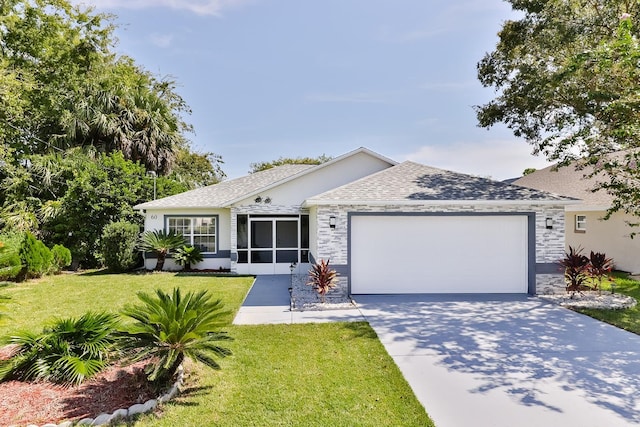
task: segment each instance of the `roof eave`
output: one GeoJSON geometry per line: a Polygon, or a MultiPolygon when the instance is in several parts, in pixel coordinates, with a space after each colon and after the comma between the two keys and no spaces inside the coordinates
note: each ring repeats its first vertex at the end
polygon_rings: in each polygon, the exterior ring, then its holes
{"type": "Polygon", "coordinates": [[[303,207],[330,205],[358,205],[377,206],[396,205],[404,206],[427,205],[434,205],[438,206],[447,205],[529,205],[533,204],[538,205],[558,205],[567,206],[581,203],[581,200],[395,200],[378,200],[374,201],[364,200],[326,200],[308,199],[303,203],[303,207]]]}

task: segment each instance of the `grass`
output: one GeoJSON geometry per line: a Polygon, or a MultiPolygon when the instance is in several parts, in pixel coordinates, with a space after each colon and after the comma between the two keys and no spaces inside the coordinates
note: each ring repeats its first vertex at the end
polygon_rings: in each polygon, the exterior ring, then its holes
{"type": "Polygon", "coordinates": [[[207,289],[217,298],[223,299],[226,308],[231,310],[226,319],[230,324],[254,279],[247,277],[240,278],[179,275],[167,273],[129,274],[104,274],[98,271],[81,274],[65,274],[48,277],[0,289],[0,293],[11,298],[1,304],[0,311],[7,315],[0,323],[0,337],[18,329],[25,330],[40,331],[46,322],[54,318],[78,316],[87,311],[100,311],[117,312],[127,303],[138,304],[136,293],[140,291],[151,293],[157,288],[169,291],[178,286],[184,291],[207,289]]]}
{"type": "Polygon", "coordinates": [[[197,364],[188,366],[187,387],[177,399],[163,406],[159,412],[142,416],[124,425],[137,427],[187,425],[250,426],[285,426],[294,425],[317,426],[377,426],[381,425],[434,426],[397,367],[367,323],[346,323],[282,325],[236,326],[230,324],[252,282],[251,278],[240,278],[178,275],[165,273],[112,275],[95,273],[55,276],[2,289],[0,293],[11,297],[0,309],[11,317],[0,321],[0,336],[18,329],[39,330],[52,317],[78,316],[88,310],[107,310],[115,313],[125,304],[138,302],[135,293],[139,291],[150,292],[159,287],[167,291],[178,285],[183,290],[210,289],[215,296],[221,298],[232,312],[227,319],[229,325],[225,329],[236,341],[224,344],[233,350],[233,356],[220,360],[222,370],[214,371],[197,364]]]}
{"type": "MultiPolygon", "coordinates": [[[[639,301],[639,304],[632,308],[621,310],[585,309],[575,309],[576,311],[626,330],[640,335],[640,282],[630,278],[625,274],[615,273],[615,292],[621,294],[628,295],[639,301]]],[[[610,283],[608,282],[603,284],[603,292],[610,292],[610,283]]]]}

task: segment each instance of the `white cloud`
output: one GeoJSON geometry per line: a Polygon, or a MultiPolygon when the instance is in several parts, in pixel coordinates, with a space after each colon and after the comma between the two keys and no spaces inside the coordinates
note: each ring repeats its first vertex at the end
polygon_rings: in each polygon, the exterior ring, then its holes
{"type": "Polygon", "coordinates": [[[395,156],[395,158],[413,161],[435,167],[478,176],[489,177],[500,180],[519,177],[526,168],[542,169],[550,165],[543,157],[532,155],[530,146],[523,141],[513,140],[491,140],[480,142],[466,142],[447,145],[431,145],[423,146],[413,153],[395,156]]]}
{"type": "Polygon", "coordinates": [[[168,8],[176,10],[186,10],[199,15],[209,15],[220,16],[224,10],[244,5],[253,0],[73,0],[73,3],[89,6],[93,6],[100,9],[135,9],[158,8],[168,8]]]}

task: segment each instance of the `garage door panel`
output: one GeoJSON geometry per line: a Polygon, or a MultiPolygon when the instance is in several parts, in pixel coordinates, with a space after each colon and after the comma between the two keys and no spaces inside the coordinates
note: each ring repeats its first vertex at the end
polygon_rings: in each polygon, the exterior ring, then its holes
{"type": "Polygon", "coordinates": [[[360,216],[354,215],[351,224],[351,249],[350,256],[352,293],[527,293],[527,219],[526,215],[510,216],[360,216]]]}

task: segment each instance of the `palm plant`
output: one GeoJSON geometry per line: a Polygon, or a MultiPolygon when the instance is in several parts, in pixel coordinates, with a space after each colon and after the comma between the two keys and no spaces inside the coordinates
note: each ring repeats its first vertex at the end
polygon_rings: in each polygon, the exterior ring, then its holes
{"type": "Polygon", "coordinates": [[[177,249],[174,257],[174,261],[178,264],[184,267],[185,270],[191,270],[191,265],[202,261],[203,259],[202,253],[198,247],[184,245],[177,249]]]}
{"type": "Polygon", "coordinates": [[[143,233],[137,247],[144,251],[156,253],[157,259],[155,270],[160,271],[162,270],[167,256],[170,251],[178,248],[184,245],[184,239],[182,236],[171,231],[167,233],[163,230],[154,230],[143,233]]]}
{"type": "Polygon", "coordinates": [[[306,284],[313,286],[321,297],[321,301],[325,304],[326,298],[326,294],[337,285],[338,280],[336,271],[329,268],[329,261],[320,260],[320,261],[314,264],[309,272],[309,280],[306,284]]]}
{"type": "Polygon", "coordinates": [[[67,385],[78,384],[98,373],[108,365],[108,356],[112,350],[115,339],[113,333],[119,323],[117,314],[88,312],[78,318],[59,319],[50,327],[44,329],[42,333],[20,332],[8,338],[7,342],[16,346],[10,359],[0,361],[0,381],[6,379],[29,380],[44,380],[67,385]]]}
{"type": "Polygon", "coordinates": [[[221,369],[214,357],[224,357],[232,353],[229,349],[220,346],[215,342],[232,340],[225,332],[218,332],[217,329],[225,323],[220,319],[229,313],[223,310],[223,304],[220,299],[212,301],[207,291],[189,292],[183,296],[178,288],[174,288],[172,294],[168,294],[159,289],[152,295],[140,292],[137,297],[142,301],[142,305],[128,306],[123,309],[122,314],[135,320],[133,324],[121,334],[120,346],[124,351],[125,357],[131,361],[147,360],[151,362],[144,368],[149,380],[161,384],[173,377],[177,369],[186,357],[200,362],[213,369],[221,369]]]}

